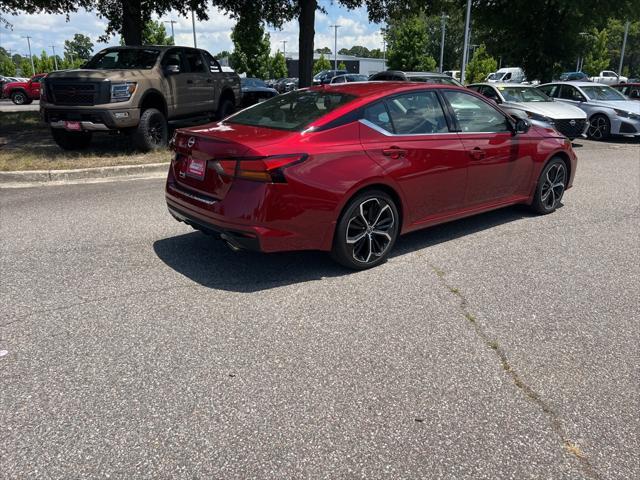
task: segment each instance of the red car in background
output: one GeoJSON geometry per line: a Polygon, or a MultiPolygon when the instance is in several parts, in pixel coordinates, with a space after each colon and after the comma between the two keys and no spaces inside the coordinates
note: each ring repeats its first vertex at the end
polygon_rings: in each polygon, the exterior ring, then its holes
{"type": "Polygon", "coordinates": [[[30,104],[34,100],[40,99],[41,82],[48,75],[44,73],[35,75],[26,82],[13,82],[7,83],[3,86],[2,97],[9,98],[17,105],[30,104]]]}
{"type": "Polygon", "coordinates": [[[456,86],[401,82],[368,82],[314,87],[285,94],[241,111],[217,123],[177,131],[172,143],[175,152],[166,181],[166,199],[171,215],[205,233],[218,233],[234,249],[249,249],[269,252],[312,249],[330,251],[337,262],[354,269],[370,268],[384,262],[400,234],[509,205],[525,203],[541,214],[553,212],[560,204],[564,191],[572,185],[577,161],[570,141],[554,130],[531,125],[525,120],[515,120],[477,93],[456,86]]]}

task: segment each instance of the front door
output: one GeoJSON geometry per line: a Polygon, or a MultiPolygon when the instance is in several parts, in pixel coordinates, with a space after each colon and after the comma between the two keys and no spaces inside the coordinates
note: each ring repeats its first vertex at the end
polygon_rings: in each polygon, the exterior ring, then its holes
{"type": "Polygon", "coordinates": [[[190,96],[188,89],[188,85],[189,76],[186,63],[184,56],[183,49],[179,48],[175,48],[167,51],[163,57],[161,64],[162,69],[167,81],[168,91],[164,92],[171,117],[178,117],[187,115],[191,111],[190,96]]]}
{"type": "Polygon", "coordinates": [[[467,188],[465,202],[467,207],[472,207],[497,203],[518,196],[526,196],[533,168],[533,143],[513,134],[508,118],[502,111],[480,98],[467,92],[450,90],[443,92],[443,96],[449,104],[457,125],[458,135],[464,146],[469,160],[467,188]]]}
{"type": "Polygon", "coordinates": [[[437,218],[462,207],[466,185],[468,160],[461,142],[450,129],[436,91],[419,91],[395,96],[375,103],[365,109],[360,129],[362,145],[369,156],[380,165],[398,184],[410,209],[406,214],[408,226],[437,218]]]}

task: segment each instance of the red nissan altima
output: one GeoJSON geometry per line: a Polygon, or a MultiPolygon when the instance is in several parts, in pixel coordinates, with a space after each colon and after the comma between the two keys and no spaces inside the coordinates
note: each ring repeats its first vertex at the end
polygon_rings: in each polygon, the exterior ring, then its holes
{"type": "Polygon", "coordinates": [[[166,182],[166,199],[170,213],[177,219],[205,232],[218,234],[234,249],[248,249],[269,252],[311,249],[329,251],[338,262],[353,269],[367,269],[384,262],[400,234],[509,205],[526,203],[542,215],[556,210],[566,189],[571,187],[576,168],[576,157],[569,140],[554,130],[531,125],[525,120],[514,120],[483,97],[467,89],[446,85],[373,82],[329,85],[290,92],[241,111],[220,122],[194,128],[178,130],[172,142],[175,153],[166,182]]]}

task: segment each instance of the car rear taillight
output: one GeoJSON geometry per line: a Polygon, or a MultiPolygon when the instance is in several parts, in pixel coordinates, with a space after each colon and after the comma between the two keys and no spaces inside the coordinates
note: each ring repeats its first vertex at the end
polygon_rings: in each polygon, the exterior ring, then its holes
{"type": "Polygon", "coordinates": [[[285,183],[284,169],[298,163],[303,161],[307,158],[307,154],[288,154],[284,155],[280,155],[261,157],[217,159],[213,161],[213,166],[217,173],[221,175],[255,181],[277,183],[285,183]]]}

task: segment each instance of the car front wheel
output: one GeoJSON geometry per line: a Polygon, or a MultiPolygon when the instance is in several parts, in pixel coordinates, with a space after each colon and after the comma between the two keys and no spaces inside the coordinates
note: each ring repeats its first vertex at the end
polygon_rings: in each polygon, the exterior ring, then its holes
{"type": "Polygon", "coordinates": [[[11,99],[14,104],[19,105],[23,105],[27,103],[27,97],[25,93],[20,91],[16,91],[11,94],[11,99]]]}
{"type": "Polygon", "coordinates": [[[384,192],[373,190],[358,195],[349,202],[338,222],[336,230],[332,252],[332,257],[342,265],[355,270],[364,270],[378,265],[384,262],[396,241],[399,231],[399,218],[397,206],[392,198],[384,192]]]}
{"type": "Polygon", "coordinates": [[[534,211],[540,214],[546,214],[551,213],[557,209],[562,199],[568,180],[568,173],[566,165],[560,158],[553,158],[542,171],[536,188],[534,200],[531,206],[534,211]]]}
{"type": "Polygon", "coordinates": [[[163,113],[156,109],[152,108],[147,108],[141,115],[139,123],[133,134],[133,140],[135,147],[143,151],[157,150],[167,146],[168,138],[168,126],[167,121],[163,113]]]}
{"type": "Polygon", "coordinates": [[[603,140],[607,139],[610,135],[611,125],[609,119],[604,115],[599,114],[594,116],[590,119],[589,124],[590,124],[588,129],[587,134],[590,139],[597,140],[603,140]]]}

